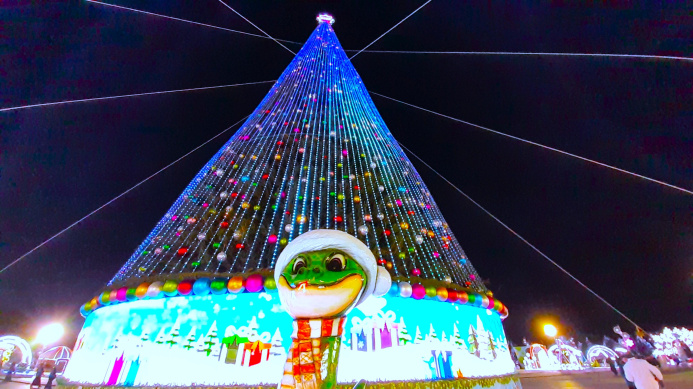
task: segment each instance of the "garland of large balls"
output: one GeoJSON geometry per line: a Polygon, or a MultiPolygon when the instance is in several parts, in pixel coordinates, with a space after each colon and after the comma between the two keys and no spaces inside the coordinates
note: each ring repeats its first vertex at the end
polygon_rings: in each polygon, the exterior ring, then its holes
{"type": "MultiPolygon", "coordinates": [[[[84,317],[100,307],[130,301],[168,297],[197,295],[195,296],[248,293],[272,292],[276,290],[276,284],[273,277],[260,274],[251,274],[247,275],[236,275],[229,277],[202,278],[170,279],[162,281],[145,282],[133,287],[124,287],[104,291],[80,307],[80,312],[84,317]]],[[[491,292],[486,295],[468,290],[463,290],[456,288],[436,285],[439,283],[427,284],[423,279],[418,282],[410,280],[404,280],[397,282],[393,282],[388,294],[392,296],[419,300],[424,299],[469,305],[495,311],[504,319],[508,316],[508,308],[498,300],[494,298],[491,292]]]]}

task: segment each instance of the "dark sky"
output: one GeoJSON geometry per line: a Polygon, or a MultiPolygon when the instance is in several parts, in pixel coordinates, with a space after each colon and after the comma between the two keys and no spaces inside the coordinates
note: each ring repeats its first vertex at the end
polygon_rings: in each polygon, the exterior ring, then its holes
{"type": "MultiPolygon", "coordinates": [[[[658,331],[664,325],[693,325],[690,282],[693,268],[693,196],[460,124],[376,96],[372,98],[394,136],[515,230],[645,328],[658,331]]],[[[472,122],[688,188],[693,188],[693,63],[680,61],[564,57],[466,56],[362,53],[352,61],[369,90],[472,122]]],[[[0,112],[0,267],[250,113],[270,88],[262,85],[0,112]]],[[[273,41],[152,17],[83,2],[2,2],[0,13],[0,107],[82,98],[277,79],[293,57],[273,41]]],[[[586,52],[692,56],[693,19],[688,8],[651,3],[647,6],[530,6],[435,0],[370,48],[376,50],[586,52]]],[[[77,331],[82,323],[77,309],[114,275],[202,166],[230,136],[229,132],[37,251],[0,276],[0,331],[31,335],[48,320],[65,320],[77,331]]],[[[561,331],[598,340],[615,324],[632,331],[625,321],[530,249],[412,158],[471,262],[511,313],[505,324],[510,339],[535,338],[536,323],[546,315],[560,318],[561,331]]],[[[336,19],[334,28],[344,48],[360,50],[424,2],[405,1],[320,2],[316,1],[233,1],[231,5],[274,37],[303,42],[314,28],[317,12],[330,11],[336,19]]],[[[250,32],[257,31],[215,0],[188,2],[118,0],[117,4],[250,32]]]]}

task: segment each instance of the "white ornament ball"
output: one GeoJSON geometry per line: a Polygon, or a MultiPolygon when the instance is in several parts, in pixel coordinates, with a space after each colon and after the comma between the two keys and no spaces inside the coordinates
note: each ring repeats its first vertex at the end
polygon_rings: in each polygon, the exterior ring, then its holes
{"type": "Polygon", "coordinates": [[[424,240],[422,236],[420,235],[415,235],[415,240],[417,244],[422,244],[424,240]]]}
{"type": "Polygon", "coordinates": [[[220,261],[222,261],[226,260],[227,256],[224,252],[222,252],[217,255],[217,259],[220,261]]]}
{"type": "Polygon", "coordinates": [[[234,232],[232,236],[234,238],[232,239],[239,240],[241,237],[241,233],[237,231],[235,232],[234,232]]]}
{"type": "Polygon", "coordinates": [[[293,225],[291,224],[287,224],[284,229],[287,233],[291,233],[293,230],[293,225]]]}
{"type": "Polygon", "coordinates": [[[377,216],[378,219],[382,221],[384,219],[384,215],[381,213],[380,212],[377,216]]]}
{"type": "Polygon", "coordinates": [[[384,186],[380,185],[379,187],[378,185],[378,189],[381,193],[382,192],[385,190],[384,186]]]}
{"type": "Polygon", "coordinates": [[[445,276],[445,281],[446,283],[450,283],[452,282],[452,278],[449,276],[445,276]]]}
{"type": "Polygon", "coordinates": [[[368,232],[368,227],[364,225],[362,225],[358,227],[358,233],[365,236],[368,232]]]}
{"type": "Polygon", "coordinates": [[[216,175],[218,176],[222,176],[225,172],[225,171],[221,169],[217,169],[219,170],[216,170],[216,175]]]}
{"type": "Polygon", "coordinates": [[[377,166],[378,165],[374,162],[371,162],[369,166],[371,167],[369,168],[376,168],[377,166]]]}
{"type": "Polygon", "coordinates": [[[399,292],[401,297],[407,298],[411,296],[412,294],[412,285],[405,281],[401,281],[398,285],[399,292]]]}
{"type": "Polygon", "coordinates": [[[146,297],[151,298],[155,298],[160,297],[164,283],[160,281],[156,281],[151,284],[150,284],[146,293],[146,297]]]}
{"type": "Polygon", "coordinates": [[[220,198],[224,199],[228,197],[228,192],[224,191],[219,194],[220,198]]]}
{"type": "Polygon", "coordinates": [[[206,235],[202,233],[201,233],[197,235],[197,238],[200,240],[204,240],[206,237],[206,235]]]}

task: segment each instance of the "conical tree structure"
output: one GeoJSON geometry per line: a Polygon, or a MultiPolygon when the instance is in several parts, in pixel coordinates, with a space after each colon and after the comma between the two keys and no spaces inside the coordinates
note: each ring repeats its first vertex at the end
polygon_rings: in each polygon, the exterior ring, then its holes
{"type": "Polygon", "coordinates": [[[163,218],[110,283],[121,284],[152,276],[175,274],[217,274],[240,273],[273,268],[277,256],[289,241],[307,231],[320,228],[343,230],[361,239],[393,276],[444,280],[481,291],[485,288],[447,224],[423,181],[388,129],[373,103],[362,81],[343,50],[329,21],[323,20],[248,120],[198,173],[163,218]]]}

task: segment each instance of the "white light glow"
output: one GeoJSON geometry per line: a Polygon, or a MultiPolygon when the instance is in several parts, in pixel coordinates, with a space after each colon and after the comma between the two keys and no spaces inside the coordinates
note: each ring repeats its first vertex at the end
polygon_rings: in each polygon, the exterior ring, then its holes
{"type": "Polygon", "coordinates": [[[556,327],[554,325],[550,324],[546,324],[544,327],[544,332],[547,336],[552,337],[552,338],[556,336],[558,331],[556,327]]]}
{"type": "Polygon", "coordinates": [[[49,345],[54,343],[58,341],[62,337],[64,333],[64,329],[61,323],[52,323],[43,327],[38,333],[36,338],[36,342],[42,345],[49,345]]]}

